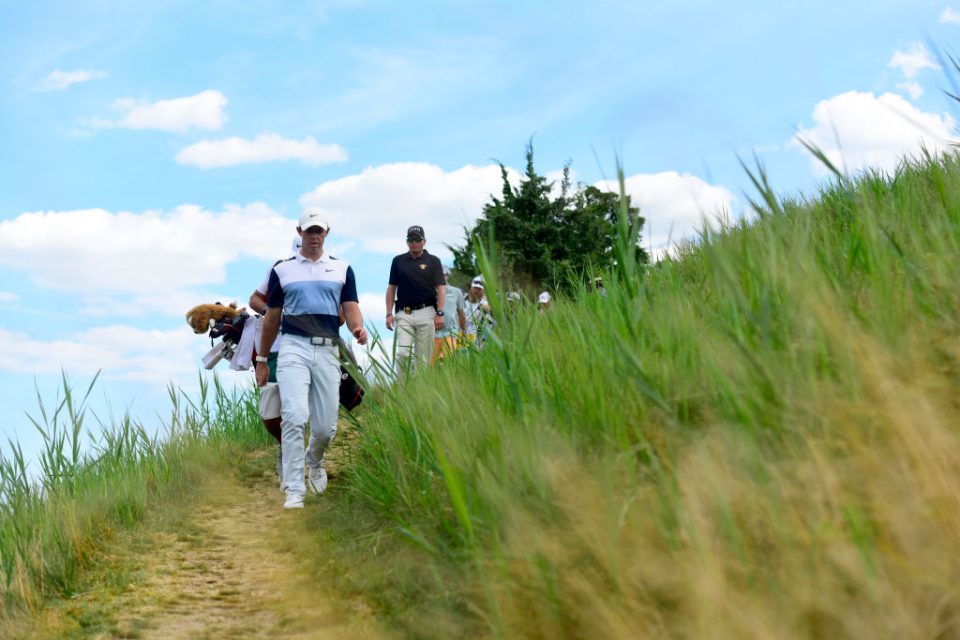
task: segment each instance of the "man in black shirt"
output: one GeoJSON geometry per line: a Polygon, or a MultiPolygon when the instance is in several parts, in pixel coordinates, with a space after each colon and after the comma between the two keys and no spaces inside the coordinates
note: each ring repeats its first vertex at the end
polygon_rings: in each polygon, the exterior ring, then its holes
{"type": "Polygon", "coordinates": [[[436,330],[444,326],[443,310],[445,299],[445,281],[440,260],[423,249],[426,241],[423,228],[415,225],[407,230],[408,251],[395,257],[392,261],[386,295],[386,325],[389,330],[397,329],[396,350],[398,363],[402,371],[405,366],[412,369],[419,364],[427,364],[432,350],[436,330]]]}

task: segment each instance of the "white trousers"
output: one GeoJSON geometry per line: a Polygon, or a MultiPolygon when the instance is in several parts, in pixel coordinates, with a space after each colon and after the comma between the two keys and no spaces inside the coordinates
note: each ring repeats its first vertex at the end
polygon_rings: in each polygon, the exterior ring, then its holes
{"type": "Polygon", "coordinates": [[[281,436],[283,484],[288,494],[305,495],[304,468],[314,469],[322,466],[324,453],[337,432],[340,374],[337,345],[312,345],[308,338],[287,334],[283,338],[278,357],[277,378],[282,398],[281,411],[281,436]],[[310,426],[309,444],[304,449],[304,428],[309,419],[310,426]]]}
{"type": "Polygon", "coordinates": [[[396,324],[395,329],[397,333],[396,341],[397,346],[396,350],[397,364],[401,372],[407,367],[412,370],[419,365],[428,365],[433,348],[435,333],[434,319],[437,311],[432,307],[425,308],[413,311],[408,315],[401,309],[395,314],[396,324]]]}

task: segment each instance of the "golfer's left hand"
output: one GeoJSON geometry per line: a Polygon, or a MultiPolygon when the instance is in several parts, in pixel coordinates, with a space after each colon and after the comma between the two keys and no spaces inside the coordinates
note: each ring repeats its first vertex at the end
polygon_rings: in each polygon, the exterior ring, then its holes
{"type": "Polygon", "coordinates": [[[256,363],[255,371],[256,381],[259,387],[263,387],[267,384],[268,380],[269,373],[268,364],[261,362],[256,363]]]}
{"type": "Polygon", "coordinates": [[[443,328],[445,323],[443,317],[439,316],[435,316],[434,321],[434,325],[436,330],[439,330],[443,328]]]}
{"type": "Polygon", "coordinates": [[[368,338],[367,333],[364,327],[361,326],[352,331],[352,334],[360,345],[366,345],[368,338]]]}

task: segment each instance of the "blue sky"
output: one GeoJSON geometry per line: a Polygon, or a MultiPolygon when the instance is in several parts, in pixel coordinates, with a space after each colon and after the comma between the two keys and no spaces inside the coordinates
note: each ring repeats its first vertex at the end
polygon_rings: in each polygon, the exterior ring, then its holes
{"type": "MultiPolygon", "coordinates": [[[[210,345],[183,322],[185,310],[202,301],[246,300],[273,260],[286,254],[302,206],[326,208],[332,224],[329,250],[353,264],[368,325],[383,333],[383,295],[391,256],[405,249],[403,232],[410,223],[425,226],[429,249],[447,258],[443,243],[456,243],[500,184],[496,161],[522,168],[525,143],[533,137],[538,170],[552,174],[570,160],[577,181],[592,185],[614,177],[618,155],[624,163],[629,191],[649,222],[643,238],[657,253],[691,233],[704,214],[745,215],[746,180],[736,156],[760,156],[781,192],[810,191],[824,176],[793,139],[799,131],[853,173],[867,166],[890,168],[921,145],[943,150],[956,133],[955,110],[942,92],[947,82],[930,43],[950,52],[960,32],[960,5],[923,0],[858,3],[810,2],[787,7],[758,2],[620,2],[486,3],[336,1],[266,3],[118,2],[0,2],[0,93],[0,300],[5,310],[0,328],[7,355],[0,363],[5,435],[35,443],[25,412],[35,412],[34,384],[52,402],[61,368],[81,387],[103,369],[94,393],[96,410],[130,411],[151,426],[166,409],[166,383],[195,389],[200,356],[210,345]]],[[[222,371],[234,383],[247,377],[222,371]]]]}

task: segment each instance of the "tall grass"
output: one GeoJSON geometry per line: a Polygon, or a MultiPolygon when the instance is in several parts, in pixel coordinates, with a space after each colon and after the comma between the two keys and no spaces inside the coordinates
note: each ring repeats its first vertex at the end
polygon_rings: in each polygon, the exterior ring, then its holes
{"type": "Polygon", "coordinates": [[[955,155],[904,162],[894,173],[839,179],[811,199],[777,199],[762,176],[757,221],[710,230],[678,256],[647,269],[606,274],[607,296],[585,288],[541,316],[530,306],[502,319],[488,344],[382,390],[383,402],[368,403],[347,475],[352,498],[340,508],[371,510],[388,529],[422,550],[427,575],[423,600],[467,616],[466,629],[498,637],[952,637],[960,635],[960,324],[960,162],[955,155]],[[461,577],[459,588],[447,583],[451,570],[461,577]]]}
{"type": "Polygon", "coordinates": [[[143,424],[128,416],[89,428],[87,400],[96,378],[82,395],[77,395],[64,374],[60,394],[51,406],[38,396],[38,416],[31,418],[44,440],[36,473],[31,471],[18,442],[10,442],[8,457],[0,456],[0,592],[4,598],[0,610],[0,621],[37,608],[50,596],[70,596],[81,571],[118,530],[132,526],[164,500],[187,496],[225,453],[264,446],[269,439],[258,418],[255,390],[227,392],[215,377],[212,385],[201,377],[199,398],[192,398],[170,387],[171,413],[161,432],[151,436],[143,424]]]}

